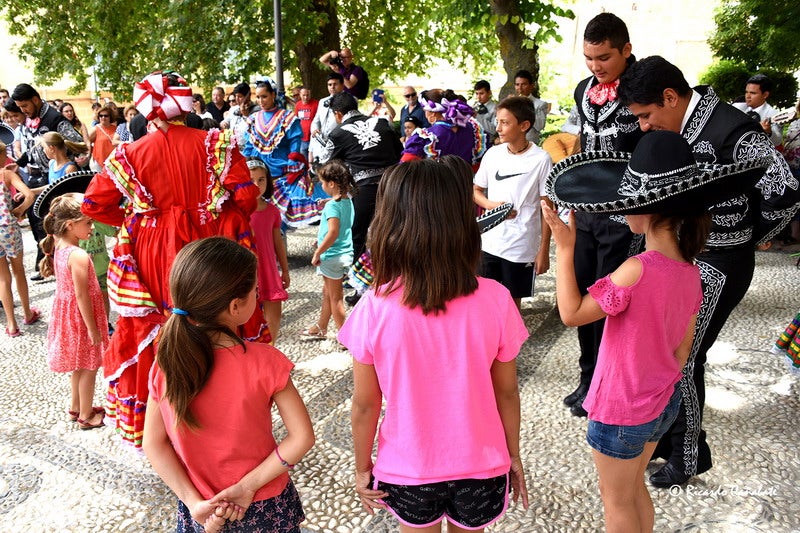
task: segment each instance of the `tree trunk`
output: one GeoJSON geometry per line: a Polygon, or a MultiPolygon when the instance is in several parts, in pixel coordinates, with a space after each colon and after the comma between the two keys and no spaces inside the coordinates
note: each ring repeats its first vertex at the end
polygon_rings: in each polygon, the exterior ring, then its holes
{"type": "Polygon", "coordinates": [[[503,66],[508,78],[498,94],[500,99],[514,93],[514,75],[518,70],[525,69],[530,71],[534,78],[534,95],[539,97],[538,76],[539,72],[538,55],[538,44],[531,48],[522,48],[526,36],[517,23],[511,21],[513,17],[520,17],[519,0],[491,0],[491,12],[500,19],[495,24],[496,33],[498,37],[503,66]]]}
{"type": "Polygon", "coordinates": [[[327,0],[314,0],[313,8],[316,12],[326,14],[328,23],[320,27],[321,37],[318,41],[297,43],[294,49],[298,62],[298,66],[303,84],[311,89],[312,98],[319,99],[328,95],[327,88],[327,76],[330,70],[319,62],[319,58],[329,50],[340,50],[340,27],[335,2],[327,0]]]}

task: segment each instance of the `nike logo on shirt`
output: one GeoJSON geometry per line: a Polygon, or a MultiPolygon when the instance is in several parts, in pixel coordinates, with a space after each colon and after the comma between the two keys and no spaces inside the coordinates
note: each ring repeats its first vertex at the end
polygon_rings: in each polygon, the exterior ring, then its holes
{"type": "Polygon", "coordinates": [[[506,179],[517,176],[520,176],[526,174],[526,172],[523,172],[515,174],[501,175],[498,170],[495,177],[498,181],[506,179]]]}

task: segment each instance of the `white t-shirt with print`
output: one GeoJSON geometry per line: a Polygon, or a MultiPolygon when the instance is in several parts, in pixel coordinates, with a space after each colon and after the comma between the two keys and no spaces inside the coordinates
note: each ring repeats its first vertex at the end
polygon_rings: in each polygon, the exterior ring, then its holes
{"type": "Polygon", "coordinates": [[[541,240],[541,216],[540,197],[545,195],[545,183],[552,167],[550,156],[540,147],[533,145],[523,153],[515,155],[510,153],[506,143],[492,147],[487,151],[475,176],[474,183],[485,190],[487,198],[492,201],[512,202],[517,213],[515,218],[505,220],[482,235],[482,250],[492,255],[517,263],[525,263],[534,262],[541,240]]]}

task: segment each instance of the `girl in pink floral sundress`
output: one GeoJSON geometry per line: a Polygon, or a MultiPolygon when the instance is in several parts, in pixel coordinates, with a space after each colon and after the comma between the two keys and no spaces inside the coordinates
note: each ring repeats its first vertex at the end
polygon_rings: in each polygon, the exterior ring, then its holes
{"type": "Polygon", "coordinates": [[[82,431],[103,426],[103,409],[92,405],[97,371],[102,364],[102,356],[108,344],[108,327],[101,292],[90,256],[78,246],[78,240],[91,237],[93,229],[92,220],[81,213],[82,194],[69,193],[56,198],[51,203],[49,213],[43,218],[43,226],[48,235],[41,244],[45,257],[39,266],[43,276],[56,275],[56,288],[48,330],[48,366],[55,372],[71,372],[71,403],[68,413],[82,431]]]}

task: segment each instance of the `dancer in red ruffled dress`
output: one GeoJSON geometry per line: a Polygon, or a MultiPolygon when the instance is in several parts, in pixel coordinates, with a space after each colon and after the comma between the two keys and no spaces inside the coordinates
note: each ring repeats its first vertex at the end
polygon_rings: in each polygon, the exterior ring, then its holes
{"type": "MultiPolygon", "coordinates": [[[[229,132],[216,130],[204,131],[186,127],[182,122],[191,110],[192,90],[178,74],[170,72],[153,72],[134,87],[134,100],[138,109],[157,129],[136,142],[119,146],[87,189],[82,211],[95,220],[120,227],[108,276],[109,297],[120,316],[103,362],[105,377],[109,383],[106,404],[107,423],[113,423],[124,440],[138,448],[141,444],[148,385],[148,374],[154,359],[154,341],[171,308],[168,277],[174,257],[188,242],[214,235],[226,236],[252,249],[249,216],[255,208],[259,190],[251,181],[246,163],[229,132]]],[[[249,340],[269,341],[268,329],[258,313],[239,335],[249,340]]]]}

